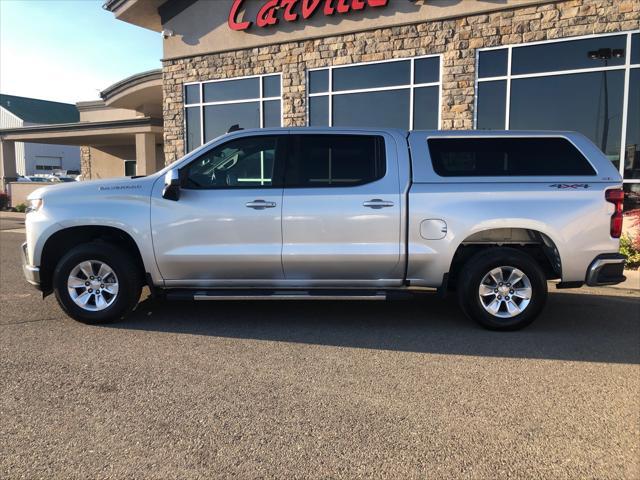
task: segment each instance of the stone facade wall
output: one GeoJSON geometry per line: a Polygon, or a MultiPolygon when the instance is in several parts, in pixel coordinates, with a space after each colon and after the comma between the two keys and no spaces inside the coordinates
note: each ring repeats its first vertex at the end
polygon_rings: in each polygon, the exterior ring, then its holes
{"type": "Polygon", "coordinates": [[[183,83],[270,73],[282,73],[283,115],[285,126],[305,126],[307,117],[306,94],[306,69],[432,54],[443,54],[442,103],[442,129],[473,129],[473,116],[476,50],[480,48],[600,33],[631,30],[640,28],[640,0],[566,0],[551,3],[453,19],[388,28],[305,41],[299,41],[250,49],[165,61],[163,65],[164,121],[165,158],[167,165],[184,154],[183,83]]]}

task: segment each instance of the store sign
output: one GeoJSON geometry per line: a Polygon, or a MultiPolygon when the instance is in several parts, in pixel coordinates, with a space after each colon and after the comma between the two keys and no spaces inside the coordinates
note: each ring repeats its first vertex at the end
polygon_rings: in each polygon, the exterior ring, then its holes
{"type": "Polygon", "coordinates": [[[360,11],[366,8],[374,8],[387,6],[389,0],[266,0],[258,12],[254,21],[238,21],[238,15],[242,7],[244,0],[234,0],[228,18],[228,25],[233,30],[240,31],[249,29],[254,23],[258,28],[263,28],[278,24],[280,20],[287,22],[306,21],[319,11],[325,16],[332,16],[336,14],[344,15],[354,11],[360,11]]]}

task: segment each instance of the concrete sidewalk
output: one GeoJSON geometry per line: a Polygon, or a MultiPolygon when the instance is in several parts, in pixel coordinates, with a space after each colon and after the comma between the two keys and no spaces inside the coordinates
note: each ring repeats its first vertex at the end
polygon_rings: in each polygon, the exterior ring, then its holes
{"type": "Polygon", "coordinates": [[[640,270],[625,270],[624,274],[627,278],[627,280],[620,284],[609,287],[607,288],[613,288],[633,290],[640,290],[640,270]]]}

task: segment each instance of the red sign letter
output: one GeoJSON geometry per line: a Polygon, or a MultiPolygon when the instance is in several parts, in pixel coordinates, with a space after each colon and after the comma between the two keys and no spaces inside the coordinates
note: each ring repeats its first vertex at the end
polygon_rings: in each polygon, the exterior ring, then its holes
{"type": "Polygon", "coordinates": [[[330,16],[334,14],[334,8],[332,5],[332,1],[334,0],[326,0],[325,6],[324,7],[323,12],[326,16],[330,16]]]}
{"type": "Polygon", "coordinates": [[[320,0],[302,0],[302,16],[305,20],[309,18],[315,13],[320,2],[320,0]]]}
{"type": "Polygon", "coordinates": [[[389,0],[367,0],[370,7],[382,7],[387,5],[388,1],[389,0]]]}
{"type": "Polygon", "coordinates": [[[236,21],[238,11],[240,8],[243,0],[234,0],[234,4],[232,6],[228,19],[228,24],[231,29],[236,31],[245,30],[251,26],[251,22],[240,22],[240,23],[236,21]]]}
{"type": "Polygon", "coordinates": [[[285,21],[290,22],[296,21],[298,17],[297,13],[293,11],[298,0],[281,0],[280,4],[281,8],[284,8],[284,12],[283,17],[285,21]]]}
{"type": "Polygon", "coordinates": [[[338,0],[338,2],[336,8],[337,12],[342,14],[343,13],[347,13],[349,10],[350,6],[348,2],[348,0],[338,0]]]}
{"type": "Polygon", "coordinates": [[[274,25],[278,23],[278,20],[275,15],[277,5],[280,0],[269,0],[259,11],[256,19],[256,23],[258,27],[265,27],[269,25],[274,25]]]}
{"type": "Polygon", "coordinates": [[[360,10],[364,9],[365,5],[365,1],[363,0],[352,0],[351,8],[355,11],[356,10],[360,10]]]}

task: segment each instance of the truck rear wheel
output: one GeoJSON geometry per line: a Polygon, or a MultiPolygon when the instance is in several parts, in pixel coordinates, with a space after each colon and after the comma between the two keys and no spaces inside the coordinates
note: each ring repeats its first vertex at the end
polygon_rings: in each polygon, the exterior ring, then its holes
{"type": "Polygon", "coordinates": [[[53,282],[55,296],[63,310],[71,317],[83,323],[92,324],[108,323],[122,318],[136,306],[141,292],[141,279],[134,260],[125,252],[107,243],[99,242],[92,242],[75,247],[60,259],[54,271],[53,282]]]}
{"type": "Polygon", "coordinates": [[[530,256],[513,248],[500,247],[485,250],[477,254],[467,262],[460,273],[458,284],[458,297],[460,305],[465,314],[485,327],[494,330],[517,330],[530,324],[541,312],[546,302],[547,294],[547,284],[543,270],[530,256]]]}

